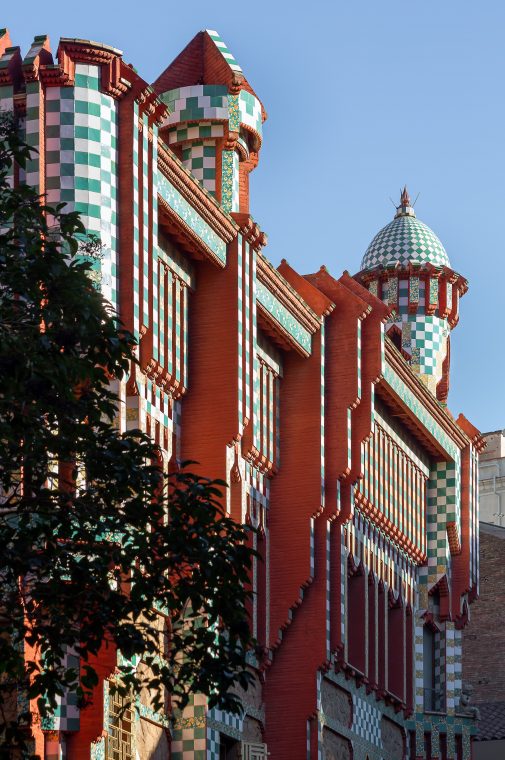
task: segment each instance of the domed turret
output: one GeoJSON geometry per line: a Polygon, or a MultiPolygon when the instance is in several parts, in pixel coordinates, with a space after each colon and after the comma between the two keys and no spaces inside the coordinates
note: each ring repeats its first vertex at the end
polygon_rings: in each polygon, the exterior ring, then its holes
{"type": "Polygon", "coordinates": [[[399,205],[394,219],[377,233],[368,247],[363,258],[361,268],[370,269],[379,266],[389,266],[393,264],[407,265],[411,262],[422,264],[430,263],[436,266],[450,266],[449,260],[444,247],[439,239],[429,227],[416,218],[414,209],[410,203],[410,199],[406,186],[402,193],[399,205]]]}
{"type": "Polygon", "coordinates": [[[441,402],[446,402],[449,384],[450,330],[457,324],[459,298],[467,289],[467,281],[451,269],[448,256],[440,240],[429,227],[417,219],[406,186],[402,192],[394,219],[377,233],[368,247],[362,259],[362,268],[357,277],[372,292],[392,307],[391,315],[386,328],[388,334],[422,380],[441,402]]]}

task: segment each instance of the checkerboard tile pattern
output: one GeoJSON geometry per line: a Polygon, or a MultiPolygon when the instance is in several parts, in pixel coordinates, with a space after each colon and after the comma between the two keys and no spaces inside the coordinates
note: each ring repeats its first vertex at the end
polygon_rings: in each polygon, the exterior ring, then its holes
{"type": "Polygon", "coordinates": [[[182,714],[177,716],[174,722],[173,728],[172,751],[172,760],[207,760],[206,752],[207,738],[206,711],[206,698],[201,695],[191,695],[189,704],[184,710],[182,714]]]}
{"type": "Polygon", "coordinates": [[[353,704],[353,730],[362,738],[378,747],[382,747],[380,722],[381,720],[381,711],[369,702],[354,693],[352,696],[353,704]]]}
{"type": "Polygon", "coordinates": [[[168,106],[171,112],[166,123],[175,125],[181,122],[190,121],[215,120],[219,121],[228,120],[228,91],[225,85],[191,85],[164,92],[161,98],[168,106]]]}
{"type": "MultiPolygon", "coordinates": [[[[41,720],[42,730],[61,731],[70,732],[79,731],[80,725],[80,712],[77,701],[77,694],[67,689],[63,695],[56,697],[56,706],[51,713],[41,720]]],[[[79,657],[71,652],[64,656],[63,666],[68,669],[72,669],[79,673],[79,657]]]]}
{"type": "MultiPolygon", "coordinates": [[[[100,91],[100,67],[78,63],[76,67],[75,87],[49,87],[46,92],[46,184],[48,203],[53,204],[61,202],[67,203],[67,210],[79,211],[87,233],[96,235],[102,244],[101,260],[94,263],[96,280],[100,282],[103,295],[116,307],[117,301],[117,117],[115,100],[100,91]]],[[[36,179],[32,170],[27,175],[27,182],[34,185],[36,179]]]]}
{"type": "Polygon", "coordinates": [[[456,531],[460,531],[460,463],[459,455],[455,462],[439,462],[434,464],[428,489],[427,529],[428,541],[428,555],[429,583],[435,583],[441,575],[447,572],[450,563],[447,533],[447,522],[453,522],[456,526],[456,531]]]}
{"type": "Polygon", "coordinates": [[[244,90],[241,90],[239,98],[239,103],[240,119],[241,123],[253,129],[260,137],[262,133],[262,113],[261,104],[258,99],[248,92],[244,90]]]}
{"type": "MultiPolygon", "coordinates": [[[[41,109],[43,108],[41,100],[41,89],[40,82],[36,81],[26,83],[26,109],[25,136],[26,142],[30,147],[34,149],[26,163],[25,172],[26,183],[40,193],[40,175],[43,170],[40,165],[40,143],[41,109]]],[[[49,115],[46,113],[46,124],[49,123],[49,115]]]]}
{"type": "Polygon", "coordinates": [[[174,127],[169,130],[169,145],[188,141],[224,137],[224,128],[222,124],[215,124],[210,122],[201,122],[197,125],[193,125],[182,127],[174,127]]]}
{"type": "Polygon", "coordinates": [[[216,188],[216,147],[214,142],[210,140],[196,141],[183,145],[182,157],[182,161],[184,165],[202,185],[206,189],[214,195],[216,188]]]}
{"type": "Polygon", "coordinates": [[[429,227],[413,216],[398,216],[381,230],[373,239],[364,255],[361,266],[362,269],[369,269],[394,263],[405,265],[412,261],[422,264],[431,263],[438,266],[450,266],[447,254],[441,242],[429,227]]]}

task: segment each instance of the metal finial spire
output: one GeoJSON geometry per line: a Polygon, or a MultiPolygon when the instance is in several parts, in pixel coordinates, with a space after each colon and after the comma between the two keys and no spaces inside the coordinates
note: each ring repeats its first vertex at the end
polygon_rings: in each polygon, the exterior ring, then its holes
{"type": "Polygon", "coordinates": [[[405,216],[415,216],[414,210],[411,204],[411,200],[406,186],[406,184],[401,192],[400,200],[400,204],[396,207],[397,209],[396,217],[405,216]]]}

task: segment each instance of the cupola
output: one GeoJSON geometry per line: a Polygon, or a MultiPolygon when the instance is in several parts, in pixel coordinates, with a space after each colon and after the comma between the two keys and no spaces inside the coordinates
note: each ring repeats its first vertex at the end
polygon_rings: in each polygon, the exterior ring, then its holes
{"type": "Polygon", "coordinates": [[[459,297],[467,291],[467,281],[451,269],[447,252],[436,234],[425,224],[417,218],[406,187],[404,187],[393,220],[379,231],[371,241],[362,259],[361,270],[355,277],[392,308],[386,328],[386,332],[423,382],[442,403],[446,402],[449,388],[450,332],[459,320],[459,297]]]}

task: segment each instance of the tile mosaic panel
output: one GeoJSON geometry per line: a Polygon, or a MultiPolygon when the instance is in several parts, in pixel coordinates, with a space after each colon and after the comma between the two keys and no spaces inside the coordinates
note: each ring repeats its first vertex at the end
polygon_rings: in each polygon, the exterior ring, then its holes
{"type": "Polygon", "coordinates": [[[164,175],[160,174],[158,188],[160,196],[193,231],[223,263],[226,263],[226,244],[199,215],[195,210],[174,186],[170,184],[164,175]]]}
{"type": "Polygon", "coordinates": [[[257,297],[258,301],[271,315],[295,340],[305,351],[311,352],[311,335],[292,315],[287,309],[262,283],[257,282],[257,297]]]}

